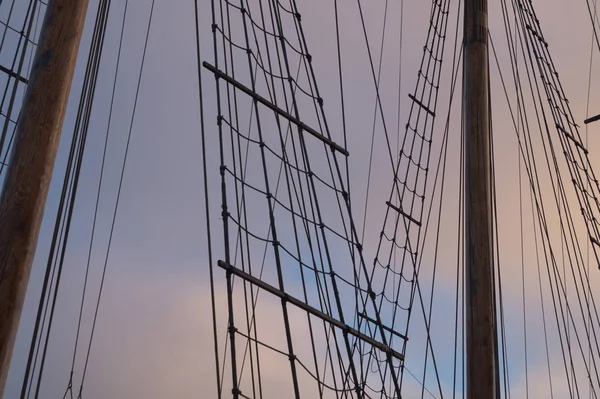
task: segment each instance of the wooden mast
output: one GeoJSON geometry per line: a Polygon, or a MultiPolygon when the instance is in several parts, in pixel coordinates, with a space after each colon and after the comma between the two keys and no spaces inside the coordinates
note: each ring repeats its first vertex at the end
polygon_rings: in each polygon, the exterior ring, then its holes
{"type": "Polygon", "coordinates": [[[497,346],[495,338],[493,298],[493,265],[492,198],[490,144],[490,123],[488,33],[488,7],[487,0],[465,0],[464,29],[464,64],[463,87],[465,143],[465,239],[466,307],[466,359],[467,399],[489,399],[496,398],[497,386],[497,346]]]}
{"type": "Polygon", "coordinates": [[[0,200],[0,397],[3,397],[14,344],[38,238],[69,94],[88,4],[88,0],[49,0],[27,90],[16,129],[14,146],[0,200]]]}

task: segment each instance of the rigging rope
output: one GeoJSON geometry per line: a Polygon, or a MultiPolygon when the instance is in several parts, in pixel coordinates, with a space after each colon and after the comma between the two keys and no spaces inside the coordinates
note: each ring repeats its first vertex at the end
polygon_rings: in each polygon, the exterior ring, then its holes
{"type": "MultiPolygon", "coordinates": [[[[387,128],[383,103],[384,80],[382,72],[388,13],[385,1],[378,65],[373,62],[364,9],[357,1],[375,95],[370,161],[362,229],[355,224],[350,195],[349,136],[352,131],[344,89],[347,85],[342,50],[341,9],[334,0],[335,26],[331,35],[335,40],[342,129],[330,127],[315,75],[316,64],[310,51],[296,0],[260,2],[217,0],[211,1],[217,115],[215,135],[205,133],[202,76],[198,69],[198,81],[216,381],[218,397],[228,396],[231,383],[233,397],[268,398],[274,388],[267,370],[273,364],[288,377],[294,392],[275,392],[289,397],[400,397],[405,370],[418,382],[421,396],[444,397],[443,370],[433,344],[434,302],[438,305],[442,201],[448,182],[447,167],[451,109],[462,47],[458,46],[458,19],[453,56],[449,108],[433,185],[428,178],[445,43],[451,1],[432,1],[427,35],[403,137],[400,132],[401,102],[398,97],[396,150],[387,128]],[[384,134],[393,178],[376,252],[363,249],[368,206],[375,134],[384,134]],[[214,253],[221,240],[212,240],[209,140],[218,140],[223,247],[214,253]],[[415,304],[423,317],[423,351],[406,358],[411,317],[415,304]],[[428,229],[437,216],[434,251],[424,258],[428,229]],[[220,253],[229,267],[220,276],[212,261],[220,253]],[[257,282],[266,283],[282,297],[271,297],[257,282]],[[374,255],[373,265],[367,266],[363,258],[374,255]],[[419,378],[407,366],[413,370],[423,367],[419,378]],[[218,290],[228,291],[223,302],[218,290]],[[425,285],[425,271],[432,275],[425,285]]],[[[579,135],[530,2],[512,0],[514,22],[504,0],[502,4],[517,105],[508,103],[518,143],[521,299],[523,323],[524,356],[509,359],[509,317],[502,291],[503,277],[496,251],[496,302],[502,370],[503,397],[510,398],[515,382],[510,366],[524,363],[526,397],[533,391],[531,334],[527,323],[532,311],[526,290],[523,185],[529,186],[546,359],[551,397],[559,397],[556,370],[551,369],[549,348],[558,340],[570,397],[580,396],[584,372],[592,397],[600,387],[597,366],[600,350],[595,334],[600,324],[571,208],[569,194],[560,170],[566,163],[594,250],[600,227],[596,219],[598,186],[579,135]],[[562,274],[550,222],[551,212],[556,210],[561,218],[557,234],[564,246],[562,274]],[[548,292],[551,296],[556,326],[546,325],[548,292]],[[542,145],[546,165],[535,166],[540,158],[536,145],[542,145]],[[542,290],[541,268],[546,268],[548,290],[542,290]],[[528,119],[526,106],[535,106],[535,118],[528,119]],[[526,64],[526,77],[517,71],[526,64]],[[551,199],[545,197],[551,182],[551,199]],[[536,124],[541,138],[534,137],[536,124]],[[555,155],[562,150],[565,160],[555,155]]],[[[21,397],[34,393],[38,397],[85,148],[110,0],[100,2],[59,211],[21,397]]],[[[72,396],[82,320],[106,152],[104,152],[69,378],[65,394],[72,396]]],[[[454,322],[453,397],[459,394],[459,306],[465,283],[461,276],[461,226],[459,222],[454,322]]],[[[78,397],[82,395],[103,286],[98,293],[78,397]]],[[[127,143],[129,147],[152,17],[150,13],[127,143]]],[[[107,145],[121,50],[119,45],[104,151],[107,145]]],[[[127,157],[126,148],[110,234],[112,240],[127,157]]],[[[197,68],[201,63],[199,9],[195,0],[197,68]]],[[[398,69],[398,96],[402,91],[402,68],[398,69]]],[[[110,251],[109,242],[102,275],[103,284],[110,251]]],[[[500,71],[500,63],[490,36],[493,55],[500,71]]],[[[503,75],[499,73],[504,92],[509,97],[503,75]]],[[[33,29],[34,10],[26,23],[33,29]]],[[[494,239],[499,240],[497,214],[494,239]]],[[[402,61],[402,25],[399,48],[402,61]]],[[[122,43],[126,11],[121,26],[122,43]]]]}
{"type": "Polygon", "coordinates": [[[108,10],[110,2],[102,1],[98,6],[94,31],[92,35],[91,47],[86,69],[71,145],[56,221],[39,303],[21,394],[21,398],[29,397],[32,393],[36,369],[41,349],[42,354],[37,372],[37,380],[34,397],[39,397],[48,346],[56,305],[69,235],[79,179],[89,125],[89,121],[93,102],[99,65],[101,57],[108,10]]]}
{"type": "MultiPolygon", "coordinates": [[[[33,334],[20,398],[29,397],[33,394],[36,399],[40,394],[46,357],[51,335],[58,294],[62,290],[60,286],[74,210],[77,199],[77,190],[86,147],[87,139],[94,102],[100,64],[104,48],[104,42],[110,9],[111,0],[101,0],[98,4],[95,25],[93,30],[80,99],[73,132],[61,196],[59,201],[56,221],[49,255],[33,334]]],[[[83,308],[87,295],[88,278],[90,266],[90,259],[95,238],[94,234],[106,154],[106,149],[111,123],[121,51],[120,44],[118,52],[106,132],[104,153],[102,159],[101,174],[96,194],[96,203],[84,282],[74,343],[70,374],[64,396],[73,397],[74,391],[73,387],[77,354],[81,336],[83,308]]],[[[129,130],[127,146],[121,171],[121,176],[109,242],[104,267],[105,274],[108,263],[108,256],[120,194],[123,183],[123,177],[132,130],[152,17],[152,10],[149,20],[134,106],[129,130]]],[[[89,336],[85,361],[77,397],[81,399],[93,339],[104,280],[104,274],[97,297],[93,323],[89,336]]],[[[126,13],[125,7],[121,28],[120,43],[122,44],[126,13]]]]}
{"type": "MultiPolygon", "coordinates": [[[[283,281],[282,254],[286,254],[298,263],[303,300],[310,303],[308,292],[316,288],[319,309],[344,321],[340,290],[336,280],[347,283],[353,281],[356,301],[355,310],[366,306],[369,296],[385,298],[400,306],[397,299],[386,298],[386,291],[374,292],[371,288],[372,273],[368,274],[354,262],[362,262],[362,250],[352,220],[343,216],[338,225],[341,231],[324,222],[319,203],[315,182],[325,182],[324,176],[313,172],[306,143],[302,134],[283,137],[279,115],[275,115],[275,132],[279,132],[281,150],[277,150],[277,140],[269,144],[271,138],[263,126],[269,118],[262,116],[256,98],[250,98],[250,102],[229,85],[223,86],[217,74],[217,97],[222,186],[222,201],[226,264],[241,262],[241,270],[250,270],[251,249],[250,241],[258,240],[273,247],[276,280],[280,290],[284,292],[283,281]],[[347,243],[354,268],[353,278],[347,278],[333,271],[329,253],[330,241],[334,236],[347,243]],[[251,192],[246,187],[267,197],[268,211],[267,236],[258,233],[256,227],[250,228],[248,222],[251,192]],[[269,188],[271,177],[267,165],[271,158],[269,154],[273,154],[283,168],[286,178],[282,185],[288,190],[288,200],[269,188]],[[295,243],[287,243],[278,238],[276,226],[281,225],[281,215],[291,215],[291,230],[295,243]],[[253,152],[259,160],[253,162],[264,177],[264,183],[250,182],[247,174],[249,155],[257,145],[259,150],[253,152]],[[242,132],[239,126],[239,112],[247,106],[251,117],[248,134],[242,132]],[[302,246],[307,246],[309,257],[319,267],[313,268],[303,261],[302,246]],[[229,211],[228,199],[232,189],[235,196],[235,215],[229,211]],[[238,143],[240,139],[245,141],[245,162],[235,162],[236,156],[241,160],[242,150],[238,143]],[[308,284],[304,272],[305,268],[315,273],[313,284],[308,284]],[[229,243],[231,232],[236,231],[236,246],[229,243]],[[246,237],[246,243],[242,249],[237,243],[242,235],[246,237]],[[304,226],[305,239],[299,232],[297,222],[304,226]],[[329,239],[316,229],[333,234],[329,239]],[[234,157],[230,159],[227,149],[230,145],[234,157]],[[281,213],[278,224],[274,222],[276,213],[281,213]],[[227,100],[223,102],[222,89],[227,100]],[[360,287],[366,281],[367,289],[360,287]],[[249,138],[257,133],[257,139],[249,138]]],[[[270,101],[278,107],[278,98],[283,94],[283,109],[299,119],[300,105],[304,93],[313,104],[317,126],[330,134],[322,110],[323,101],[318,93],[311,62],[301,24],[301,18],[294,0],[287,9],[281,3],[269,2],[268,9],[271,20],[271,30],[265,23],[264,5],[259,7],[260,19],[256,17],[257,11],[246,2],[237,6],[227,1],[214,2],[212,6],[215,56],[215,68],[234,81],[240,76],[250,80],[246,93],[255,93],[266,88],[270,101]],[[309,90],[299,90],[303,77],[292,79],[289,66],[293,55],[303,66],[309,90]],[[231,30],[236,12],[243,27],[243,41],[234,41],[231,30]],[[290,22],[296,30],[298,44],[284,33],[283,16],[290,13],[290,22]],[[234,61],[237,57],[246,57],[250,73],[241,74],[234,61]],[[270,36],[281,44],[276,46],[267,45],[270,36]],[[264,81],[254,76],[253,69],[264,76],[264,81]],[[280,82],[282,91],[274,90],[280,82]],[[261,32],[265,42],[259,40],[261,32]],[[273,52],[277,63],[273,64],[273,52]],[[222,44],[222,54],[218,51],[222,44]]],[[[413,140],[406,140],[398,161],[407,162],[427,174],[430,140],[419,129],[431,130],[429,115],[435,111],[440,75],[441,51],[447,19],[448,2],[433,3],[427,45],[423,52],[422,71],[417,75],[422,84],[417,86],[413,101],[414,115],[421,115],[406,130],[422,141],[420,150],[413,140]]],[[[345,346],[347,359],[354,357],[355,350],[367,355],[367,360],[358,362],[362,381],[366,379],[372,361],[382,364],[372,351],[364,351],[357,340],[350,341],[344,330],[340,336],[342,347],[328,324],[323,322],[327,352],[324,365],[320,366],[316,353],[316,339],[309,315],[308,320],[315,372],[310,373],[320,381],[319,392],[323,395],[324,381],[319,378],[319,368],[324,377],[328,369],[334,381],[340,381],[336,374],[341,373],[343,387],[354,386],[355,393],[364,392],[365,382],[359,383],[358,373],[353,361],[347,361],[341,356],[345,346]],[[338,367],[335,363],[329,337],[333,337],[338,367]]],[[[227,273],[227,291],[229,315],[225,352],[229,351],[234,398],[251,389],[254,395],[261,384],[260,372],[254,366],[260,364],[257,347],[253,356],[249,341],[257,342],[255,305],[250,309],[246,298],[246,320],[247,338],[241,368],[237,366],[235,342],[240,327],[234,320],[234,279],[227,273]],[[243,390],[239,387],[247,354],[250,359],[250,386],[243,390]]],[[[326,161],[333,180],[324,186],[335,189],[339,210],[343,213],[350,203],[336,159],[327,151],[326,161]]],[[[282,304],[287,350],[295,397],[300,395],[299,378],[295,365],[299,360],[293,350],[293,339],[287,316],[288,310],[284,300],[282,304]]],[[[395,369],[389,355],[384,355],[385,368],[374,371],[381,379],[381,393],[386,396],[386,389],[399,392],[395,369]]],[[[354,326],[365,328],[369,335],[384,340],[393,339],[383,327],[378,310],[375,310],[375,328],[359,318],[354,319],[354,326]]],[[[398,178],[395,183],[398,187],[392,195],[400,193],[399,186],[415,200],[423,201],[425,183],[409,185],[408,174],[401,182],[398,178]]],[[[343,74],[341,64],[341,53],[338,47],[338,71],[343,87],[343,74]]],[[[412,254],[413,263],[417,261],[417,253],[405,245],[405,250],[412,254]]],[[[259,278],[263,279],[265,260],[263,256],[259,278]]],[[[248,281],[243,281],[244,297],[247,297],[248,281]]],[[[339,47],[339,23],[336,34],[339,47]]],[[[398,245],[392,245],[394,254],[398,245]]],[[[377,94],[380,89],[375,81],[377,94]]]]}

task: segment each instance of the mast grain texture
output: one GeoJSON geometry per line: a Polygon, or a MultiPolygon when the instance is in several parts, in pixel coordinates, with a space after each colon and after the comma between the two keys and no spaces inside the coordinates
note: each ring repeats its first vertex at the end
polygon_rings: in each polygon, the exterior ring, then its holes
{"type": "Polygon", "coordinates": [[[463,87],[465,144],[465,236],[466,308],[466,353],[467,399],[493,399],[497,397],[497,346],[494,327],[493,266],[492,199],[490,147],[490,124],[488,33],[488,7],[487,0],[465,0],[464,37],[465,41],[463,87]]]}
{"type": "Polygon", "coordinates": [[[0,201],[0,397],[4,397],[5,386],[35,251],[58,146],[88,4],[88,0],[50,0],[47,9],[27,89],[16,130],[15,141],[0,201]]]}

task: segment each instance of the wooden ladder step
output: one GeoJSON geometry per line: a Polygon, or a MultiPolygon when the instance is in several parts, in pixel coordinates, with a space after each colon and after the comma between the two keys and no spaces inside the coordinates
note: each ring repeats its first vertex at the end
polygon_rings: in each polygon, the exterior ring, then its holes
{"type": "Polygon", "coordinates": [[[13,71],[1,65],[0,66],[0,71],[5,73],[7,74],[11,77],[15,78],[19,81],[26,84],[28,83],[28,79],[27,79],[13,71]]]}
{"type": "Polygon", "coordinates": [[[571,134],[568,132],[561,126],[557,124],[556,126],[558,130],[562,132],[565,136],[575,143],[575,145],[581,149],[586,155],[588,154],[588,150],[571,134]]]}
{"type": "Polygon", "coordinates": [[[409,94],[408,97],[432,116],[435,117],[435,113],[431,110],[414,96],[415,95],[409,94]]]}
{"type": "Polygon", "coordinates": [[[388,206],[396,211],[407,219],[415,224],[420,227],[421,227],[421,223],[415,219],[411,216],[406,213],[400,208],[391,203],[392,202],[387,201],[386,204],[388,206]]]}
{"type": "Polygon", "coordinates": [[[587,124],[595,122],[599,120],[600,120],[600,114],[597,115],[592,117],[591,117],[585,120],[584,119],[584,124],[587,124]]]}

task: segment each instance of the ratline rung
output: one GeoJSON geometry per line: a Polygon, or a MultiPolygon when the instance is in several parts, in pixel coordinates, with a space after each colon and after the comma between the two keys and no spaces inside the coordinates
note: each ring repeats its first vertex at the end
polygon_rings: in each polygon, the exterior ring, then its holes
{"type": "Polygon", "coordinates": [[[371,318],[363,312],[358,312],[358,316],[366,320],[367,321],[372,323],[391,333],[404,340],[404,341],[408,341],[408,337],[404,335],[399,333],[391,328],[379,323],[375,320],[371,318]]]}
{"type": "Polygon", "coordinates": [[[404,356],[395,350],[372,338],[344,323],[292,296],[251,275],[219,259],[218,266],[231,273],[270,293],[291,304],[337,327],[343,331],[357,338],[362,340],[385,353],[394,357],[402,361],[404,360],[404,356]]]}
{"type": "Polygon", "coordinates": [[[203,66],[214,74],[217,78],[221,78],[231,85],[245,93],[255,100],[278,114],[328,145],[333,149],[347,156],[349,155],[347,150],[315,130],[287,112],[272,103],[241,83],[232,78],[220,70],[206,62],[203,62],[203,66]]]}
{"type": "Polygon", "coordinates": [[[589,124],[597,121],[600,120],[600,114],[597,115],[592,117],[591,117],[585,120],[584,119],[584,124],[589,124]]]}
{"type": "Polygon", "coordinates": [[[588,154],[588,150],[571,134],[568,132],[561,126],[557,124],[556,126],[558,130],[559,130],[567,137],[574,142],[576,146],[580,148],[586,155],[588,154]]]}
{"type": "Polygon", "coordinates": [[[7,74],[11,77],[15,78],[19,81],[26,84],[28,83],[28,79],[27,79],[13,71],[1,65],[0,66],[0,71],[5,73],[7,74]]]}
{"type": "Polygon", "coordinates": [[[421,227],[421,223],[409,215],[407,214],[398,207],[392,204],[391,202],[387,201],[386,200],[386,205],[393,209],[399,213],[410,221],[417,225],[417,226],[421,227]]]}
{"type": "Polygon", "coordinates": [[[528,24],[526,24],[526,28],[530,30],[533,36],[537,38],[545,47],[548,47],[548,44],[542,36],[533,28],[528,24]]]}
{"type": "Polygon", "coordinates": [[[420,101],[413,95],[409,93],[408,96],[409,98],[422,108],[433,117],[435,117],[435,113],[431,110],[425,105],[420,101]]]}

